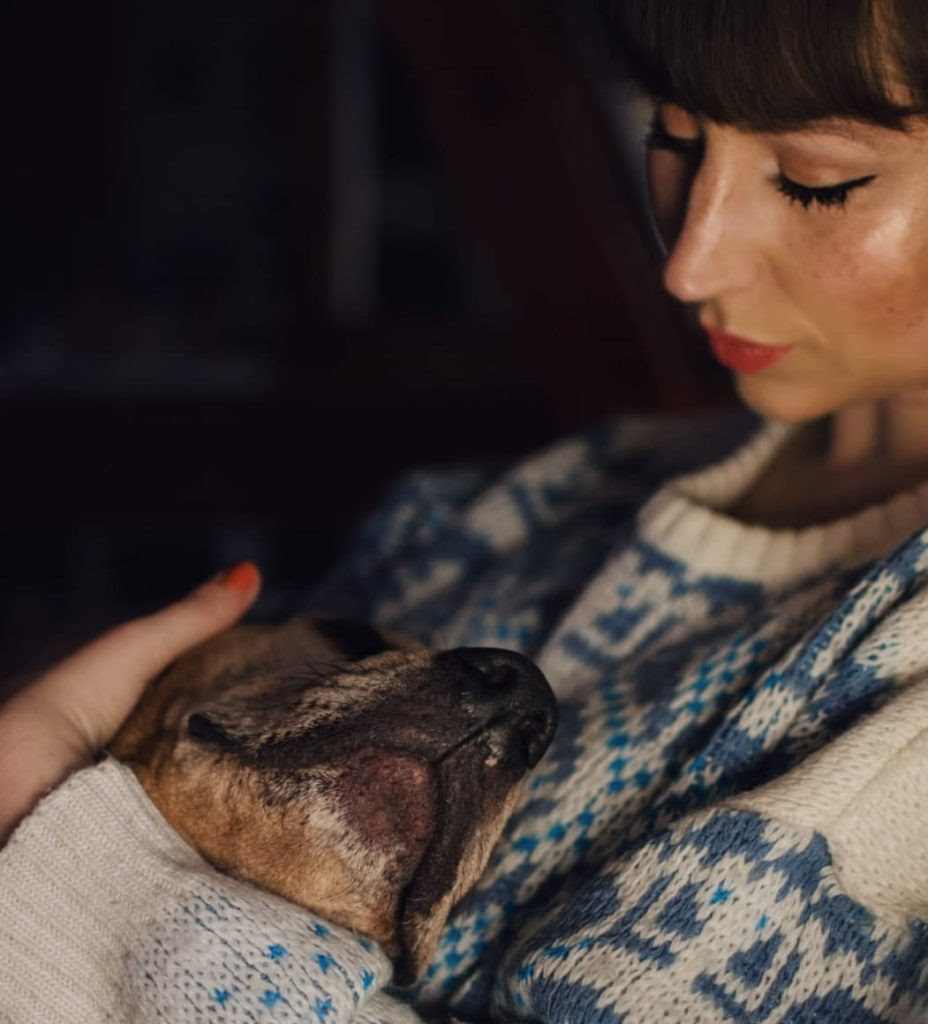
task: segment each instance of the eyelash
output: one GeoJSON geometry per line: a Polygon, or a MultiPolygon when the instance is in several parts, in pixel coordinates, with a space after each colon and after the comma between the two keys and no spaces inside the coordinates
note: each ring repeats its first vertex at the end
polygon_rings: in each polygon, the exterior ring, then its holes
{"type": "MultiPolygon", "coordinates": [[[[856,189],[866,186],[876,178],[875,174],[830,186],[816,187],[805,186],[791,180],[781,172],[777,176],[775,184],[777,191],[791,202],[799,203],[806,211],[814,204],[823,208],[844,208],[850,193],[856,189]]],[[[665,130],[658,124],[652,124],[647,133],[645,143],[648,148],[660,148],[690,156],[703,152],[703,141],[699,139],[690,139],[672,135],[665,130]]]]}
{"type": "Polygon", "coordinates": [[[791,202],[797,202],[806,210],[814,203],[824,208],[833,207],[844,208],[850,192],[866,185],[875,179],[875,174],[831,186],[813,188],[795,183],[780,172],[777,178],[776,189],[791,202]]]}

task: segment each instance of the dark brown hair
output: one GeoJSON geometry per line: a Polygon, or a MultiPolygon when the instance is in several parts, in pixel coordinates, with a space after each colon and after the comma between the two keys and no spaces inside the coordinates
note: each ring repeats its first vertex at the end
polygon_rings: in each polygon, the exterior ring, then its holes
{"type": "Polygon", "coordinates": [[[848,117],[902,129],[906,115],[928,112],[928,0],[612,0],[611,15],[621,56],[631,75],[659,99],[675,102],[710,119],[756,130],[783,130],[825,117],[848,117]]]}

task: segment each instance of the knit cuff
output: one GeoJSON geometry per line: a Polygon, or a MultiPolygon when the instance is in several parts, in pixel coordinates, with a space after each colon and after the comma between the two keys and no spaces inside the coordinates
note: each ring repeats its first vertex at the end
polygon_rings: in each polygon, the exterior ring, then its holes
{"type": "Polygon", "coordinates": [[[0,1002],[16,1021],[38,1019],[102,1020],[107,1008],[117,1005],[121,979],[118,967],[128,939],[183,871],[199,871],[207,866],[165,823],[129,769],[111,759],[77,773],[41,801],[14,833],[0,854],[0,1002]]]}
{"type": "Polygon", "coordinates": [[[343,930],[327,926],[303,909],[214,870],[168,826],[129,769],[111,759],[77,773],[42,801],[21,824],[0,854],[0,1007],[18,1024],[52,1020],[75,1022],[185,1020],[210,1007],[222,1010],[226,1019],[268,1020],[276,1000],[320,1002],[348,1009],[389,981],[390,963],[376,946],[343,930]],[[326,976],[335,962],[344,969],[326,976]]]}

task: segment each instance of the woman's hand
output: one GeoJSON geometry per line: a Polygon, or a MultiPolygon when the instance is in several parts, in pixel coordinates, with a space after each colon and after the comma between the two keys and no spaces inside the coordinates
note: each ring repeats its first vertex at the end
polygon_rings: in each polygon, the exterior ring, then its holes
{"type": "Polygon", "coordinates": [[[181,600],[157,612],[116,627],[45,672],[0,708],[0,847],[15,827],[42,796],[73,772],[89,763],[97,751],[112,738],[139,698],[147,682],[183,652],[235,623],[254,601],[260,587],[260,575],[254,565],[246,561],[221,576],[202,585],[181,600]]]}

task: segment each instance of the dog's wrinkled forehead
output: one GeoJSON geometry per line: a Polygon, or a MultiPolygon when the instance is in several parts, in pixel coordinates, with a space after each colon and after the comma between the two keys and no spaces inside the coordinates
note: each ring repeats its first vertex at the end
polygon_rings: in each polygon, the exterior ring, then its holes
{"type": "Polygon", "coordinates": [[[214,661],[210,682],[190,699],[184,699],[184,711],[192,712],[188,725],[191,736],[219,749],[246,754],[293,736],[324,730],[331,741],[339,739],[339,723],[350,721],[350,728],[355,734],[367,710],[380,730],[391,721],[419,710],[423,692],[428,690],[435,674],[433,653],[412,641],[386,634],[370,626],[352,622],[303,618],[288,623],[273,632],[272,643],[248,645],[248,658],[233,657],[214,661]]]}
{"type": "Polygon", "coordinates": [[[205,665],[194,668],[201,676],[205,669],[210,680],[207,689],[217,694],[229,687],[255,681],[253,689],[257,692],[265,688],[271,677],[290,682],[293,691],[314,683],[322,685],[328,680],[346,672],[359,663],[375,658],[386,668],[393,662],[400,664],[411,655],[425,651],[424,647],[407,638],[392,635],[363,623],[303,616],[288,621],[282,625],[255,635],[246,633],[247,627],[238,627],[219,640],[224,648],[208,650],[210,656],[205,665]],[[393,653],[396,657],[379,657],[393,653]]]}

